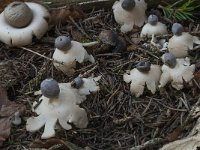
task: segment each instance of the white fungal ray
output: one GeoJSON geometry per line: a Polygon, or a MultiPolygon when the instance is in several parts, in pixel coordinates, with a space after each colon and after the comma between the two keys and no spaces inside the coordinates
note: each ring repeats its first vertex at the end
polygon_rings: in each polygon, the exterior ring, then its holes
{"type": "Polygon", "coordinates": [[[82,95],[88,95],[92,93],[90,92],[94,92],[99,91],[99,86],[97,86],[98,84],[98,82],[101,78],[101,76],[100,76],[93,78],[91,77],[87,78],[83,78],[83,81],[84,83],[82,88],[78,89],[79,94],[82,95]]]}
{"type": "Polygon", "coordinates": [[[159,86],[160,88],[165,86],[168,82],[171,82],[172,87],[173,87],[178,90],[181,90],[183,87],[183,81],[186,81],[184,82],[189,83],[192,79],[194,76],[193,74],[195,70],[195,65],[190,65],[190,60],[187,56],[186,58],[181,58],[177,59],[177,63],[175,67],[173,68],[168,67],[167,65],[163,65],[161,71],[162,69],[162,74],[160,80],[160,84],[159,86]]]}
{"type": "Polygon", "coordinates": [[[161,69],[159,65],[151,65],[150,71],[147,73],[143,73],[139,71],[139,70],[135,68],[130,71],[130,75],[126,74],[124,74],[123,78],[126,83],[127,83],[131,82],[130,87],[130,91],[137,97],[141,96],[142,95],[144,91],[145,85],[147,85],[147,89],[149,89],[152,93],[153,95],[156,92],[160,77],[161,73],[161,69]]]}
{"type": "Polygon", "coordinates": [[[124,10],[121,6],[121,3],[124,1],[122,0],[115,2],[112,8],[113,9],[114,17],[116,22],[121,25],[121,32],[125,33],[132,30],[134,25],[140,27],[143,25],[146,20],[146,16],[145,12],[147,8],[147,5],[144,0],[135,0],[136,5],[135,6],[133,10],[129,11],[124,10]]]}

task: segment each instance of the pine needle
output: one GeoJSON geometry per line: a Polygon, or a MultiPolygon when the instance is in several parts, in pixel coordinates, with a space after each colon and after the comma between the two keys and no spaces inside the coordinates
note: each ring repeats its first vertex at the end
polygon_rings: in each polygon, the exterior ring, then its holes
{"type": "Polygon", "coordinates": [[[193,15],[194,11],[198,8],[200,7],[200,5],[196,6],[195,7],[195,2],[198,0],[177,0],[179,1],[175,1],[173,4],[169,4],[165,7],[161,6],[159,7],[162,8],[163,12],[165,17],[173,20],[174,21],[182,21],[187,20],[194,21],[195,17],[193,15]]]}

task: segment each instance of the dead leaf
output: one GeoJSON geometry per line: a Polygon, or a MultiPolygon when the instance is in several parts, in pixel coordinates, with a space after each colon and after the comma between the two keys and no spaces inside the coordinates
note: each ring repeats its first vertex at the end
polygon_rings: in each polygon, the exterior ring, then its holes
{"type": "Polygon", "coordinates": [[[8,117],[12,115],[16,112],[18,111],[20,114],[23,114],[26,108],[23,104],[18,104],[14,102],[8,100],[8,102],[6,106],[5,105],[1,108],[0,113],[0,117],[8,117]]]}
{"type": "Polygon", "coordinates": [[[194,75],[194,79],[198,82],[196,83],[200,83],[200,71],[196,72],[194,75]]]}
{"type": "Polygon", "coordinates": [[[167,136],[168,141],[172,141],[177,140],[179,136],[180,136],[182,132],[182,128],[181,127],[177,127],[174,131],[167,136]]]}
{"type": "Polygon", "coordinates": [[[37,140],[33,142],[30,146],[30,148],[40,148],[51,149],[55,149],[70,150],[83,150],[83,148],[81,148],[70,142],[65,141],[58,139],[57,139],[51,138],[53,139],[48,139],[48,140],[44,142],[40,140],[37,140]]]}
{"type": "Polygon", "coordinates": [[[50,10],[51,18],[51,20],[50,24],[55,25],[62,24],[66,24],[69,19],[69,15],[70,16],[74,19],[83,19],[85,15],[81,8],[78,6],[68,6],[70,7],[62,8],[57,9],[59,8],[57,8],[50,10]]]}
{"type": "Polygon", "coordinates": [[[8,101],[7,93],[6,93],[5,89],[3,89],[0,85],[0,109],[3,105],[7,105],[8,101]]]}
{"type": "Polygon", "coordinates": [[[72,29],[71,30],[72,39],[76,41],[80,41],[80,42],[84,40],[84,38],[80,32],[76,30],[72,29]]]}
{"type": "MultiPolygon", "coordinates": [[[[0,143],[1,143],[4,141],[9,137],[11,128],[10,129],[11,125],[11,118],[9,117],[5,117],[7,118],[1,118],[0,121],[0,143]]],[[[0,145],[1,147],[1,144],[0,145]]]]}
{"type": "Polygon", "coordinates": [[[127,48],[127,51],[130,52],[137,50],[138,46],[134,44],[131,45],[130,44],[127,48]]]}
{"type": "Polygon", "coordinates": [[[141,30],[141,27],[139,27],[135,25],[134,24],[132,31],[133,33],[138,32],[142,31],[141,30]]]}
{"type": "Polygon", "coordinates": [[[13,114],[17,111],[19,111],[20,115],[21,113],[22,115],[25,110],[25,106],[21,104],[17,104],[14,102],[8,100],[7,94],[5,90],[1,86],[0,88],[0,146],[2,145],[3,141],[4,141],[9,137],[11,128],[11,120],[13,116],[13,114]]]}

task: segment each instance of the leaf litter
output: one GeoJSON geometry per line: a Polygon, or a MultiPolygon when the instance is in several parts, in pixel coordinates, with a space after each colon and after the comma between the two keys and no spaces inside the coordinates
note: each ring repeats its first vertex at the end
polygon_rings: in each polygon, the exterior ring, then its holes
{"type": "MultiPolygon", "coordinates": [[[[9,97],[13,90],[17,92],[15,98],[18,102],[26,105],[24,116],[27,117],[34,115],[31,111],[30,104],[38,98],[32,94],[39,89],[39,85],[42,80],[48,77],[52,77],[61,82],[71,82],[73,78],[90,70],[90,74],[98,75],[102,74],[102,81],[100,85],[101,91],[89,97],[88,101],[86,101],[81,105],[87,110],[90,121],[89,126],[85,129],[78,129],[74,128],[69,131],[58,130],[56,137],[58,141],[54,142],[50,140],[37,142],[37,140],[40,136],[40,131],[32,134],[25,132],[24,123],[19,128],[11,127],[11,118],[14,112],[20,108],[17,103],[12,103],[3,109],[4,115],[2,114],[6,121],[0,120],[4,122],[4,126],[7,136],[0,135],[0,140],[4,141],[8,138],[7,142],[2,145],[3,148],[20,149],[28,148],[32,144],[36,144],[35,148],[48,149],[57,145],[65,146],[66,140],[75,144],[81,147],[89,147],[93,149],[127,149],[132,147],[143,146],[139,149],[149,149],[149,144],[152,149],[157,149],[162,147],[163,143],[176,140],[182,137],[186,137],[193,128],[195,120],[183,124],[185,120],[189,115],[191,108],[195,105],[198,100],[199,94],[199,77],[196,76],[197,84],[194,84],[192,88],[187,87],[181,91],[175,91],[170,86],[154,95],[147,91],[144,94],[141,98],[136,98],[130,94],[128,85],[122,82],[122,76],[125,71],[135,65],[136,62],[144,59],[148,60],[152,63],[161,65],[162,63],[158,58],[163,54],[149,45],[145,47],[143,43],[148,41],[143,41],[134,37],[136,39],[129,39],[132,36],[119,34],[126,39],[129,51],[122,54],[115,54],[109,53],[99,54],[101,43],[86,49],[97,57],[98,63],[93,65],[89,64],[79,65],[78,69],[73,77],[67,77],[53,67],[52,62],[27,51],[22,50],[19,48],[9,48],[1,44],[0,58],[3,60],[8,60],[20,62],[15,65],[18,66],[19,74],[23,75],[22,79],[17,77],[15,82],[11,85],[5,84],[9,92],[9,97]],[[31,71],[25,72],[24,68],[31,71]],[[196,92],[192,93],[194,87],[196,92]]],[[[77,20],[72,14],[66,14],[59,16],[59,20],[55,20],[51,29],[48,34],[41,41],[37,41],[32,45],[27,47],[45,56],[51,57],[53,53],[53,42],[56,37],[63,34],[68,35],[81,42],[98,40],[98,36],[101,31],[110,29],[115,30],[119,33],[119,27],[115,22],[111,11],[103,10],[94,10],[86,13],[86,19],[79,15],[77,20]],[[71,19],[65,19],[66,16],[72,16],[71,19]],[[50,43],[48,39],[52,40],[50,43]]],[[[64,13],[59,9],[51,14],[64,13]]],[[[199,59],[194,57],[193,64],[199,59]]]]}

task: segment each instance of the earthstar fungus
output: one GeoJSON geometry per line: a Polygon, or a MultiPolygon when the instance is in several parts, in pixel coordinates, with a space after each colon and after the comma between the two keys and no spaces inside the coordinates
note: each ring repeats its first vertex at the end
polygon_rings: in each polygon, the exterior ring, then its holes
{"type": "Polygon", "coordinates": [[[121,25],[121,32],[125,33],[130,31],[132,30],[134,25],[140,27],[143,25],[146,19],[146,15],[145,12],[147,8],[147,4],[146,4],[145,0],[120,0],[115,2],[112,7],[114,15],[115,21],[119,24],[121,25]]]}
{"type": "Polygon", "coordinates": [[[95,63],[95,60],[93,56],[88,54],[84,47],[83,47],[82,43],[80,43],[76,41],[71,40],[69,37],[65,36],[60,36],[56,38],[55,43],[55,51],[53,55],[53,59],[58,62],[54,62],[54,66],[59,70],[60,70],[67,75],[70,76],[74,74],[76,66],[76,63],[82,63],[86,61],[90,61],[91,63],[95,63]],[[57,63],[60,62],[62,63],[57,63]]]}
{"type": "Polygon", "coordinates": [[[153,35],[162,35],[167,34],[167,26],[164,24],[158,21],[158,17],[155,15],[150,15],[148,18],[148,23],[145,24],[142,29],[140,36],[143,37],[147,36],[150,37],[153,35]]]}
{"type": "Polygon", "coordinates": [[[184,87],[183,85],[184,81],[185,83],[189,83],[192,79],[194,76],[193,74],[195,70],[195,65],[190,65],[190,60],[188,57],[184,58],[177,58],[177,59],[171,54],[167,53],[162,56],[162,57],[164,64],[162,67],[162,73],[161,75],[159,88],[163,87],[169,82],[171,82],[172,87],[178,90],[180,90],[184,87]]]}
{"type": "Polygon", "coordinates": [[[1,27],[0,34],[0,41],[10,46],[24,46],[32,43],[32,40],[34,36],[38,39],[39,39],[47,32],[48,28],[48,20],[50,19],[50,15],[47,9],[41,5],[36,3],[30,2],[19,2],[15,1],[15,2],[10,3],[0,15],[0,29],[1,27]]]}
{"type": "Polygon", "coordinates": [[[174,23],[172,27],[172,31],[174,35],[169,39],[168,48],[169,52],[173,54],[174,55],[179,58],[183,58],[188,56],[188,51],[193,49],[194,48],[194,44],[200,44],[200,39],[199,41],[198,37],[190,35],[188,32],[183,32],[183,30],[184,30],[182,25],[178,23],[174,23]]]}
{"type": "Polygon", "coordinates": [[[66,130],[69,130],[73,127],[68,123],[73,123],[76,127],[81,128],[86,128],[88,123],[87,113],[84,109],[79,107],[79,104],[85,100],[86,99],[86,95],[88,95],[92,92],[95,92],[100,89],[97,85],[97,81],[100,80],[101,76],[94,78],[93,77],[87,78],[82,78],[83,82],[82,86],[77,89],[72,87],[70,83],[58,83],[53,79],[48,79],[44,80],[41,84],[41,89],[42,95],[39,100],[40,104],[36,107],[35,107],[37,104],[36,100],[33,104],[33,111],[37,113],[38,117],[31,117],[27,119],[27,122],[26,127],[27,131],[34,132],[38,130],[45,125],[44,130],[44,131],[41,138],[44,139],[50,138],[54,136],[55,136],[55,129],[54,129],[57,122],[66,130]]]}
{"type": "Polygon", "coordinates": [[[124,74],[123,77],[124,81],[127,83],[131,82],[130,86],[130,90],[136,97],[140,97],[143,94],[145,86],[146,85],[147,87],[151,92],[153,94],[156,92],[159,81],[160,80],[161,70],[159,65],[155,65],[151,64],[148,62],[139,62],[137,66],[136,64],[136,68],[132,69],[130,72],[130,74],[124,74]]]}

